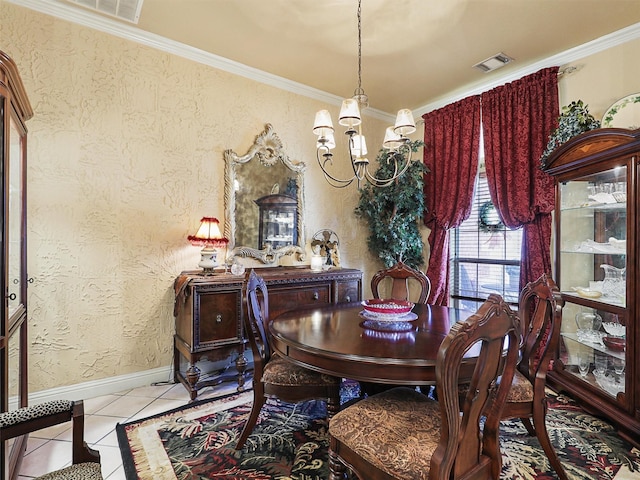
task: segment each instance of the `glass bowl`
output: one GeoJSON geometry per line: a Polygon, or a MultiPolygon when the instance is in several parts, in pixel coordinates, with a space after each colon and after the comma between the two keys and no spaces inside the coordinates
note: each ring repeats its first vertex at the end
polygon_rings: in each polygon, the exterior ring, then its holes
{"type": "Polygon", "coordinates": [[[362,302],[363,308],[370,316],[379,317],[400,316],[409,313],[415,305],[411,302],[392,299],[370,299],[362,302]]]}
{"type": "Polygon", "coordinates": [[[602,325],[604,329],[609,335],[617,337],[622,337],[626,334],[626,329],[625,325],[613,322],[604,322],[602,325]]]}
{"type": "Polygon", "coordinates": [[[614,351],[621,352],[625,350],[626,344],[626,340],[620,337],[604,336],[602,340],[606,347],[614,351]]]}

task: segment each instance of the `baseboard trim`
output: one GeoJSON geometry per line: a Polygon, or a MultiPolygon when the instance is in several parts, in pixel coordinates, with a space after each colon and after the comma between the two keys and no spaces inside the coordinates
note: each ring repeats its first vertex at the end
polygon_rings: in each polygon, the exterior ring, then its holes
{"type": "MultiPolygon", "coordinates": [[[[111,377],[83,383],[29,393],[29,405],[38,404],[46,401],[62,399],[77,400],[90,398],[117,393],[140,387],[147,386],[156,383],[172,381],[173,377],[173,370],[171,366],[166,366],[149,370],[111,377]]],[[[10,398],[10,403],[15,409],[16,398],[10,398]]]]}

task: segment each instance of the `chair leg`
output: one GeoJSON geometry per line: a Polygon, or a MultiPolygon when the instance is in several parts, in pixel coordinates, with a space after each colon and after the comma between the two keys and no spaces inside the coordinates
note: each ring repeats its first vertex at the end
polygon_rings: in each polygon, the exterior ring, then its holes
{"type": "Polygon", "coordinates": [[[527,417],[521,417],[520,419],[530,436],[537,436],[534,428],[529,418],[527,417]]]}
{"type": "Polygon", "coordinates": [[[72,413],[72,463],[75,464],[86,462],[100,463],[100,451],[90,448],[84,439],[84,414],[83,401],[81,400],[74,402],[72,413]]]}
{"type": "Polygon", "coordinates": [[[337,454],[330,448],[329,451],[329,459],[330,475],[329,480],[343,480],[348,478],[347,473],[347,469],[346,467],[339,458],[337,454]]]}
{"type": "Polygon", "coordinates": [[[339,412],[341,407],[340,400],[340,391],[339,387],[334,390],[330,394],[327,400],[327,422],[337,413],[339,412]]]}
{"type": "Polygon", "coordinates": [[[546,409],[545,405],[534,405],[533,418],[533,423],[536,435],[542,447],[558,477],[562,480],[568,480],[566,473],[549,438],[545,420],[546,409]]]}
{"type": "Polygon", "coordinates": [[[256,425],[259,414],[265,402],[264,389],[263,385],[260,383],[258,384],[254,384],[254,397],[251,411],[248,419],[243,429],[235,448],[236,450],[240,450],[244,445],[248,437],[251,433],[256,425]]]}

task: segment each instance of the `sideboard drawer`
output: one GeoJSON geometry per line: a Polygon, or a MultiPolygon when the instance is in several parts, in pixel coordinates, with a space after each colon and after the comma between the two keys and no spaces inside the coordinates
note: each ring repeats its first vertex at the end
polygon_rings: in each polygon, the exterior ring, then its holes
{"type": "Polygon", "coordinates": [[[298,285],[294,287],[282,288],[274,288],[268,286],[269,300],[269,312],[271,319],[284,312],[295,308],[314,305],[325,305],[331,303],[331,288],[330,284],[320,284],[315,286],[302,285],[298,285]]]}
{"type": "Polygon", "coordinates": [[[361,281],[357,280],[354,280],[346,282],[338,282],[337,287],[337,303],[347,303],[359,301],[362,299],[362,285],[361,281]]]}
{"type": "Polygon", "coordinates": [[[197,303],[195,307],[197,311],[194,316],[194,337],[193,350],[197,351],[229,343],[238,343],[242,341],[241,320],[241,310],[238,308],[242,301],[241,291],[233,291],[229,292],[198,294],[194,299],[197,303]]]}

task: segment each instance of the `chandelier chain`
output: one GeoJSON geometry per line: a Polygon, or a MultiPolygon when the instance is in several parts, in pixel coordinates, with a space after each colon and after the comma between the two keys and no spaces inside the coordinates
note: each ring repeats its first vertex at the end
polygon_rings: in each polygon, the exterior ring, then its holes
{"type": "Polygon", "coordinates": [[[361,85],[361,52],[362,48],[361,35],[361,0],[359,0],[358,5],[357,15],[358,23],[358,93],[363,92],[361,85]]]}
{"type": "Polygon", "coordinates": [[[361,50],[362,52],[361,27],[361,0],[359,0],[358,3],[357,17],[358,23],[358,86],[354,93],[353,97],[359,104],[360,111],[361,110],[368,107],[368,97],[365,93],[362,87],[362,77],[361,73],[362,69],[362,59],[361,50]]]}

